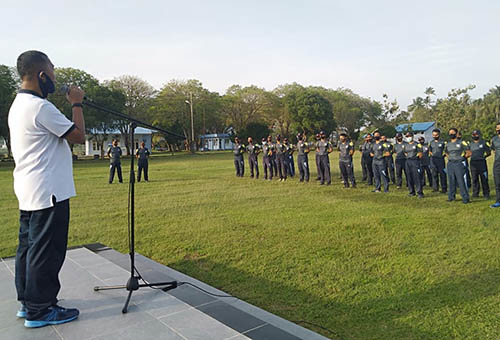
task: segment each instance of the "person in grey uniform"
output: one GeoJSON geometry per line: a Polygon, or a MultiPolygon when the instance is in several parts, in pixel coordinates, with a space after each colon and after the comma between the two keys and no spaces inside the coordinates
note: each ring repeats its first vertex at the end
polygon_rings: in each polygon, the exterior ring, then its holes
{"type": "Polygon", "coordinates": [[[406,158],[405,154],[403,150],[404,146],[406,143],[403,139],[402,133],[396,133],[396,142],[394,145],[394,152],[396,155],[395,159],[396,177],[396,185],[399,190],[403,182],[402,177],[404,171],[406,185],[408,185],[408,175],[406,171],[406,158]]]}
{"type": "Polygon", "coordinates": [[[379,131],[375,131],[373,135],[374,139],[374,143],[371,144],[370,155],[373,159],[372,163],[375,186],[373,192],[381,192],[381,184],[383,181],[384,188],[384,192],[389,192],[389,178],[387,172],[386,173],[385,156],[389,153],[389,149],[387,145],[381,141],[381,135],[379,131]]]}
{"type": "Polygon", "coordinates": [[[264,180],[272,180],[273,176],[273,163],[271,159],[273,152],[272,147],[272,143],[267,142],[266,138],[262,138],[262,146],[263,158],[264,176],[264,180]],[[269,172],[269,176],[268,178],[268,174],[269,172]]]}
{"type": "Polygon", "coordinates": [[[391,180],[392,184],[396,184],[395,171],[393,155],[394,151],[394,147],[392,143],[388,142],[386,136],[382,135],[381,137],[381,141],[385,144],[387,145],[388,150],[389,154],[388,155],[384,157],[386,169],[386,171],[391,180]]]}
{"type": "Polygon", "coordinates": [[[235,137],[235,143],[233,148],[234,160],[235,167],[236,171],[236,176],[239,177],[243,177],[244,175],[244,161],[243,154],[245,151],[245,145],[241,144],[240,141],[239,137],[235,137]]]}
{"type": "Polygon", "coordinates": [[[363,170],[363,181],[366,173],[366,178],[367,184],[371,186],[373,183],[373,164],[372,166],[373,159],[371,155],[371,147],[373,143],[371,134],[366,134],[364,143],[360,147],[362,161],[361,162],[363,170]]]}
{"type": "Polygon", "coordinates": [[[252,137],[248,137],[247,142],[248,140],[248,145],[246,146],[246,150],[248,154],[248,161],[250,165],[251,178],[254,178],[254,169],[255,171],[255,177],[257,180],[259,176],[258,161],[258,155],[260,151],[260,147],[258,145],[254,145],[252,137]]]}
{"type": "Polygon", "coordinates": [[[272,168],[274,171],[274,176],[277,177],[278,175],[278,166],[276,148],[276,143],[273,143],[272,138],[271,136],[268,136],[268,145],[270,146],[272,153],[270,157],[271,162],[272,164],[272,168]]]}
{"type": "Polygon", "coordinates": [[[348,140],[347,134],[341,133],[339,136],[339,140],[340,142],[338,146],[339,154],[339,166],[341,173],[342,179],[344,184],[344,188],[349,188],[349,181],[351,182],[352,188],[356,188],[356,183],[354,175],[352,156],[354,153],[354,143],[348,140]]]}
{"type": "Polygon", "coordinates": [[[446,194],[447,190],[447,179],[445,163],[445,158],[444,149],[447,142],[440,139],[440,129],[434,129],[432,133],[433,140],[429,142],[430,166],[432,177],[432,187],[434,192],[438,192],[441,184],[441,192],[446,194]]]}
{"type": "Polygon", "coordinates": [[[493,170],[494,176],[494,180],[496,192],[496,202],[489,207],[494,208],[500,208],[500,122],[498,122],[496,126],[496,136],[493,137],[491,141],[491,148],[495,153],[495,157],[493,170]]]}
{"type": "Polygon", "coordinates": [[[286,147],[282,142],[281,144],[281,136],[278,135],[276,138],[275,150],[276,152],[276,159],[280,181],[286,181],[288,171],[287,167],[286,147]]]}
{"type": "Polygon", "coordinates": [[[148,159],[150,155],[150,154],[149,150],[145,147],[145,143],[141,141],[140,146],[141,147],[136,150],[136,157],[138,160],[138,167],[137,182],[140,182],[141,178],[141,172],[144,172],[144,179],[147,183],[148,181],[148,159]]]}
{"type": "Polygon", "coordinates": [[[449,131],[450,142],[445,145],[444,151],[448,158],[448,165],[447,169],[448,177],[448,201],[454,201],[456,193],[457,185],[460,189],[460,193],[463,203],[466,204],[470,202],[470,199],[466,182],[466,168],[465,159],[471,156],[469,144],[457,138],[458,129],[452,127],[449,131]]]}
{"type": "Polygon", "coordinates": [[[420,166],[421,164],[420,160],[422,157],[423,150],[422,149],[422,145],[414,141],[414,136],[412,132],[406,132],[406,138],[405,143],[403,147],[403,151],[405,155],[406,159],[405,165],[406,167],[407,180],[409,193],[408,196],[414,196],[417,194],[419,198],[424,198],[423,190],[423,186],[421,180],[421,170],[420,166]]]}
{"type": "Polygon", "coordinates": [[[118,175],[118,179],[120,183],[123,183],[122,174],[121,163],[120,158],[122,154],[122,150],[118,145],[117,139],[112,141],[112,146],[108,148],[107,153],[107,155],[110,159],[110,167],[109,184],[113,183],[114,177],[115,171],[116,171],[118,175]]]}
{"type": "Polygon", "coordinates": [[[331,176],[329,160],[329,155],[333,150],[331,144],[326,139],[325,133],[320,133],[320,141],[316,145],[316,151],[319,155],[320,177],[320,185],[324,185],[326,182],[326,185],[331,185],[331,176]]]}
{"type": "Polygon", "coordinates": [[[288,168],[288,172],[291,178],[295,176],[295,167],[293,155],[295,148],[293,144],[289,143],[288,139],[286,138],[284,139],[284,143],[287,147],[286,154],[288,168]]]}
{"type": "MultiPolygon", "coordinates": [[[[466,185],[469,191],[471,189],[472,185],[471,175],[470,172],[469,159],[467,158],[465,158],[466,172],[466,185]]],[[[463,140],[462,135],[460,131],[458,131],[457,134],[457,138],[461,140],[463,140]]],[[[471,144],[467,141],[464,141],[468,144],[471,144]]]]}
{"type": "Polygon", "coordinates": [[[472,183],[472,197],[479,197],[480,183],[482,187],[483,195],[486,199],[490,199],[490,190],[488,182],[488,169],[486,160],[491,154],[490,143],[481,139],[481,131],[476,129],[472,133],[472,142],[469,144],[471,153],[470,163],[470,167],[472,183]]]}
{"type": "Polygon", "coordinates": [[[421,136],[418,140],[419,143],[422,147],[422,157],[420,158],[421,174],[421,182],[422,186],[426,186],[426,175],[427,177],[427,183],[428,181],[430,187],[432,187],[432,176],[430,168],[430,149],[423,136],[421,136]]]}
{"type": "MultiPolygon", "coordinates": [[[[316,151],[315,156],[315,160],[317,171],[317,176],[316,180],[319,181],[321,180],[320,160],[319,154],[316,151]]],[[[320,135],[318,132],[315,136],[316,144],[320,141],[320,135]]]]}
{"type": "Polygon", "coordinates": [[[310,148],[309,144],[306,140],[305,135],[299,133],[297,136],[298,141],[297,146],[297,160],[299,172],[299,181],[303,183],[304,179],[307,183],[309,181],[310,173],[308,163],[308,153],[310,152],[310,148]]]}

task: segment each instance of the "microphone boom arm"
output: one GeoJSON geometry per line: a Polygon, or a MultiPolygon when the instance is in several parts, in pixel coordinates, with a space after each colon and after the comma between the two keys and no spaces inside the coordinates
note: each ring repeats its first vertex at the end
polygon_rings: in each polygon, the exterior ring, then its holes
{"type": "Polygon", "coordinates": [[[186,137],[155,126],[149,124],[136,119],[125,114],[117,111],[106,108],[95,103],[91,101],[84,97],[83,104],[95,109],[109,113],[121,119],[129,121],[134,123],[138,126],[146,127],[147,128],[161,132],[165,134],[173,136],[183,140],[187,138],[186,137]]]}

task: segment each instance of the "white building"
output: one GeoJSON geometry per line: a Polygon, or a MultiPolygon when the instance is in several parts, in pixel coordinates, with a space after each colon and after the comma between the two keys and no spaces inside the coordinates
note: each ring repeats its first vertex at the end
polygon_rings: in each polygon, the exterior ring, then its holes
{"type": "Polygon", "coordinates": [[[233,150],[233,144],[230,139],[230,135],[225,133],[219,134],[206,134],[200,136],[202,151],[208,151],[229,150],[233,150]]]}
{"type": "Polygon", "coordinates": [[[0,155],[7,154],[8,152],[7,146],[6,142],[3,137],[0,137],[0,155]]]}
{"type": "Polygon", "coordinates": [[[432,140],[432,130],[436,128],[435,122],[423,122],[420,123],[401,124],[395,127],[396,131],[402,133],[409,131],[414,132],[414,140],[418,140],[422,135],[427,143],[432,140]]]}
{"type": "MultiPolygon", "coordinates": [[[[145,142],[145,147],[151,150],[152,140],[152,133],[155,131],[141,127],[137,127],[134,132],[134,137],[133,150],[138,149],[140,142],[145,142]]],[[[121,134],[119,130],[114,130],[107,134],[109,135],[103,144],[104,152],[105,154],[113,139],[117,139],[119,141],[118,144],[122,149],[124,156],[127,152],[125,146],[125,141],[121,134]]],[[[90,133],[86,135],[85,150],[85,155],[88,156],[97,155],[101,155],[101,152],[99,144],[93,137],[90,133]]],[[[98,135],[103,133],[97,132],[98,135]]]]}

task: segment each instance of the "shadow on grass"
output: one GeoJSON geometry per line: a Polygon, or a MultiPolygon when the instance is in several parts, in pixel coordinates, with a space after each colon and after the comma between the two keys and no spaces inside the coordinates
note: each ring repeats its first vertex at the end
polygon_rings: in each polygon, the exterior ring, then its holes
{"type": "MultiPolygon", "coordinates": [[[[254,276],[246,272],[204,259],[187,259],[169,265],[169,266],[233,294],[246,301],[261,307],[290,321],[304,320],[332,330],[333,334],[312,325],[303,324],[301,325],[332,339],[449,339],[468,338],[472,334],[462,334],[450,325],[454,323],[454,316],[450,315],[450,320],[443,320],[433,314],[443,308],[460,306],[486,297],[498,295],[500,291],[500,286],[493,283],[500,282],[500,270],[492,270],[460,277],[453,277],[443,282],[426,286],[418,283],[408,284],[404,293],[397,295],[385,295],[374,298],[369,297],[363,301],[352,304],[324,298],[290,285],[271,281],[264,277],[254,276]],[[427,319],[422,320],[418,313],[427,319]],[[418,319],[418,324],[413,320],[418,319]]],[[[462,329],[469,329],[475,326],[463,321],[462,329]]],[[[495,325],[485,325],[491,333],[495,325]]],[[[474,315],[464,315],[466,319],[473,319],[474,315]]],[[[483,319],[481,328],[486,324],[483,319]]]]}

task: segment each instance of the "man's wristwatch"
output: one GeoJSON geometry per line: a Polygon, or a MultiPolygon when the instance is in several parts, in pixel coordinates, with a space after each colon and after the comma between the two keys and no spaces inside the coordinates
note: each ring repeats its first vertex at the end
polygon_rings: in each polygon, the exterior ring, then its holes
{"type": "Polygon", "coordinates": [[[70,107],[75,108],[73,107],[78,107],[82,108],[83,106],[83,104],[81,103],[75,103],[70,107]]]}

